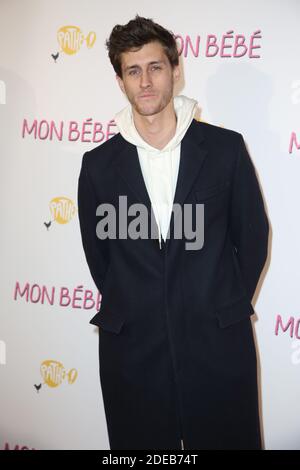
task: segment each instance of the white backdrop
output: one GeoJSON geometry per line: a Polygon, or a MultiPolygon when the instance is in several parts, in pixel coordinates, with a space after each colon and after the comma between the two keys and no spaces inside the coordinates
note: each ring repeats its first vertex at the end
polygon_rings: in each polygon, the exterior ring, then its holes
{"type": "Polygon", "coordinates": [[[98,330],[88,323],[99,306],[96,288],[88,271],[81,243],[77,210],[77,186],[82,154],[118,131],[112,119],[127,103],[118,86],[104,44],[115,24],[125,24],[137,14],[153,19],[176,34],[178,44],[183,46],[181,61],[183,79],[177,92],[195,99],[199,102],[199,119],[243,133],[260,181],[271,226],[270,252],[261,287],[257,292],[255,331],[259,353],[262,418],[266,449],[300,449],[300,391],[299,228],[300,129],[299,125],[300,95],[299,27],[300,5],[299,0],[247,0],[239,2],[231,0],[150,1],[134,0],[129,3],[118,0],[110,4],[101,0],[26,0],[0,0],[0,68],[1,230],[0,395],[0,448],[73,449],[109,449],[105,418],[98,371],[98,330]]]}

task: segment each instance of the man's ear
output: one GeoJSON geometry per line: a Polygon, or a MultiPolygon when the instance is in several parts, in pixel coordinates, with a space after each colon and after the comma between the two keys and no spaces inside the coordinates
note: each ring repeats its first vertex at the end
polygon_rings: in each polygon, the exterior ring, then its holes
{"type": "Polygon", "coordinates": [[[124,86],[123,81],[116,73],[116,78],[121,89],[123,93],[125,93],[125,89],[124,86]]]}
{"type": "Polygon", "coordinates": [[[180,77],[180,66],[178,65],[174,67],[173,72],[173,76],[175,81],[178,81],[180,77]]]}

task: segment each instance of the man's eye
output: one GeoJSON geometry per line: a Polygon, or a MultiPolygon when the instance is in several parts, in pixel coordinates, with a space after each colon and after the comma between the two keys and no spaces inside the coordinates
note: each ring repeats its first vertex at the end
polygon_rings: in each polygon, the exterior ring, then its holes
{"type": "MultiPolygon", "coordinates": [[[[134,70],[130,70],[129,73],[129,75],[134,75],[138,73],[138,71],[133,69],[134,70]]],[[[152,66],[152,70],[159,70],[162,68],[159,66],[152,66]]]]}

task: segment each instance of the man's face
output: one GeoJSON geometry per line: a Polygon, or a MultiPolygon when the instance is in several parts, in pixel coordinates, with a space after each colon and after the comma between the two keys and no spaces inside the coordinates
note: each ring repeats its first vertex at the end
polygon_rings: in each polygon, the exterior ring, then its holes
{"type": "Polygon", "coordinates": [[[123,79],[118,76],[116,76],[121,89],[126,95],[129,101],[136,112],[144,116],[149,116],[154,115],[162,111],[169,103],[173,96],[174,82],[179,79],[179,66],[172,68],[167,57],[164,52],[163,48],[159,42],[152,42],[144,45],[139,51],[129,51],[121,54],[123,79]]]}

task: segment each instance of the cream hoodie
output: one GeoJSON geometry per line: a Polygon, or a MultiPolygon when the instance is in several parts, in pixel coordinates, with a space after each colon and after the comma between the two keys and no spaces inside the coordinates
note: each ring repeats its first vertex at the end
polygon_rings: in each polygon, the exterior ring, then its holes
{"type": "Polygon", "coordinates": [[[142,173],[152,206],[158,228],[160,248],[161,246],[161,236],[166,241],[168,231],[169,227],[178,175],[180,156],[181,142],[194,117],[197,101],[182,95],[173,97],[174,107],[177,118],[177,122],[176,131],[174,136],[163,149],[158,149],[145,142],[137,130],[134,123],[131,103],[115,115],[115,121],[119,131],[123,138],[136,146],[142,173]]]}

